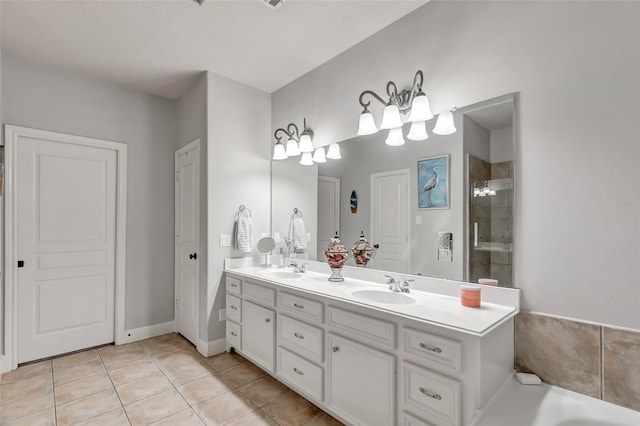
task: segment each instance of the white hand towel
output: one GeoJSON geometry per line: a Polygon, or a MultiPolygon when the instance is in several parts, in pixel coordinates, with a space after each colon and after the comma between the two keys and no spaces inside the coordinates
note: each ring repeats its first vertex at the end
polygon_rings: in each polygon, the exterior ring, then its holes
{"type": "Polygon", "coordinates": [[[294,250],[298,253],[302,253],[306,248],[308,244],[306,237],[306,230],[303,218],[299,217],[292,217],[290,224],[288,237],[292,242],[294,250]]]}
{"type": "Polygon", "coordinates": [[[234,249],[235,249],[243,253],[248,253],[252,251],[252,222],[250,217],[239,217],[236,222],[234,228],[234,249]]]}

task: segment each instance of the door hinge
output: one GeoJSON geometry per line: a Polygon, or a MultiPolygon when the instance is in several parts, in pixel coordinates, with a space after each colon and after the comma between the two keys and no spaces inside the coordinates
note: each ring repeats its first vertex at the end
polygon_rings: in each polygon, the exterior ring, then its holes
{"type": "Polygon", "coordinates": [[[178,245],[179,245],[179,234],[176,234],[175,239],[175,244],[178,245]]]}
{"type": "Polygon", "coordinates": [[[175,308],[177,312],[179,309],[179,300],[177,297],[175,300],[175,308]]]}
{"type": "Polygon", "coordinates": [[[175,180],[178,181],[180,180],[180,173],[181,172],[177,171],[175,173],[175,180]]]}

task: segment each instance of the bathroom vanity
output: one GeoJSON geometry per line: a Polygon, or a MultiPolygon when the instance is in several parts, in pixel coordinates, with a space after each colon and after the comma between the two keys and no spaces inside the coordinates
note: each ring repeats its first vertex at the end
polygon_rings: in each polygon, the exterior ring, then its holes
{"type": "Polygon", "coordinates": [[[489,287],[482,289],[482,308],[477,309],[461,307],[457,282],[391,273],[397,280],[412,279],[409,293],[393,292],[386,286],[385,272],[346,267],[343,271],[344,283],[328,282],[329,269],[326,263],[308,262],[306,273],[298,273],[290,269],[267,268],[247,265],[251,258],[226,260],[226,337],[228,350],[234,349],[276,378],[320,407],[348,424],[371,426],[469,425],[513,371],[513,319],[519,310],[519,290],[489,287]]]}

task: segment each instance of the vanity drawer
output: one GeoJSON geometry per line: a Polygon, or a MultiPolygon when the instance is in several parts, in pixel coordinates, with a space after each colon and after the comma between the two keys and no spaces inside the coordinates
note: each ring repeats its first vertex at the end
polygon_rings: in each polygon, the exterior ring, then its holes
{"type": "Polygon", "coordinates": [[[250,282],[244,280],[243,285],[243,294],[245,299],[251,300],[265,306],[274,307],[275,305],[275,300],[276,292],[274,289],[270,288],[250,282]]]}
{"type": "Polygon", "coordinates": [[[226,279],[226,288],[227,292],[239,295],[241,294],[241,280],[237,278],[227,276],[226,279]]]}
{"type": "Polygon", "coordinates": [[[402,426],[437,426],[432,423],[426,421],[409,413],[405,412],[404,411],[402,418],[402,426]]]}
{"type": "Polygon", "coordinates": [[[241,299],[233,295],[227,294],[226,297],[226,314],[227,318],[236,322],[239,323],[241,322],[241,299]]]}
{"type": "Polygon", "coordinates": [[[457,426],[461,426],[461,382],[405,362],[403,366],[403,397],[405,404],[418,412],[424,413],[424,417],[437,424],[457,426]]]}
{"type": "Polygon", "coordinates": [[[241,326],[238,324],[230,320],[226,320],[226,339],[229,346],[233,346],[236,350],[241,350],[241,326]]]}
{"type": "Polygon", "coordinates": [[[323,330],[319,328],[309,325],[289,317],[281,315],[277,324],[278,330],[278,344],[285,347],[298,354],[310,360],[320,363],[323,361],[323,330]]]}
{"type": "Polygon", "coordinates": [[[410,328],[403,328],[404,337],[403,342],[405,352],[418,356],[429,364],[435,367],[441,366],[452,370],[457,373],[461,373],[462,348],[462,344],[458,341],[453,340],[410,328]]]}
{"type": "Polygon", "coordinates": [[[323,368],[312,363],[282,348],[278,348],[278,353],[277,374],[298,388],[321,401],[324,400],[323,395],[323,368]]]}
{"type": "Polygon", "coordinates": [[[386,321],[381,320],[331,306],[327,309],[327,324],[346,333],[366,343],[375,342],[391,349],[395,349],[395,325],[386,321]]]}
{"type": "Polygon", "coordinates": [[[323,303],[288,293],[284,292],[278,292],[278,306],[302,318],[321,323],[323,320],[323,303]]]}

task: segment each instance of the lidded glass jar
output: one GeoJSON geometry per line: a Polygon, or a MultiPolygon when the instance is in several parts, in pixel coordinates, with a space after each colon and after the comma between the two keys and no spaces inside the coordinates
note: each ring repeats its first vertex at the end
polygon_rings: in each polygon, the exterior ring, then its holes
{"type": "Polygon", "coordinates": [[[335,235],[331,240],[331,242],[325,251],[325,255],[333,274],[330,276],[329,281],[338,282],[344,281],[344,279],[341,275],[341,270],[348,258],[349,253],[345,247],[341,242],[337,231],[335,235]]]}
{"type": "Polygon", "coordinates": [[[374,248],[366,239],[362,230],[361,232],[360,239],[353,246],[351,250],[355,261],[356,265],[363,267],[365,267],[373,256],[374,256],[375,252],[374,248]]]}

